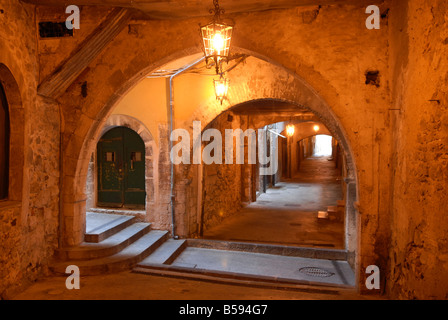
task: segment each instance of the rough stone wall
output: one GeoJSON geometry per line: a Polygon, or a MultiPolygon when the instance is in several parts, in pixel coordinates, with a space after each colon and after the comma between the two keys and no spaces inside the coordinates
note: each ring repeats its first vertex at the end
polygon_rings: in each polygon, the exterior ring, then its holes
{"type": "Polygon", "coordinates": [[[446,58],[448,54],[448,2],[441,0],[413,0],[408,2],[408,6],[393,7],[391,11],[394,23],[391,32],[391,73],[394,80],[393,95],[396,112],[394,189],[393,200],[392,238],[387,286],[391,296],[395,298],[414,299],[448,299],[448,220],[446,216],[448,204],[448,77],[448,63],[446,58]]]}
{"type": "Polygon", "coordinates": [[[15,177],[14,183],[10,187],[10,198],[0,203],[0,299],[9,297],[32,281],[45,274],[48,261],[58,244],[59,166],[59,107],[57,103],[40,98],[36,93],[39,76],[39,65],[37,57],[36,27],[35,22],[34,6],[11,0],[1,0],[0,5],[0,61],[10,72],[18,92],[10,82],[6,84],[6,96],[16,94],[18,98],[7,101],[17,109],[11,112],[11,130],[12,140],[10,161],[14,164],[10,169],[15,177]],[[15,168],[17,162],[21,164],[20,168],[15,168]]]}
{"type": "Polygon", "coordinates": [[[38,96],[33,107],[30,111],[30,119],[28,119],[30,128],[28,139],[29,146],[27,157],[29,162],[25,164],[25,175],[28,175],[29,195],[29,206],[28,219],[24,221],[28,225],[26,232],[22,234],[24,243],[24,248],[29,248],[28,252],[22,256],[38,260],[30,263],[38,269],[40,265],[44,266],[48,263],[47,259],[53,255],[53,251],[57,246],[58,242],[59,210],[59,137],[60,130],[59,125],[59,114],[58,105],[50,101],[46,101],[42,98],[38,96]]]}
{"type": "Polygon", "coordinates": [[[2,279],[0,286],[0,299],[9,298],[7,297],[15,292],[23,281],[22,268],[22,260],[19,253],[19,249],[21,246],[21,230],[18,223],[21,219],[21,206],[17,206],[5,207],[4,206],[0,207],[0,242],[0,279],[2,279]]]}
{"type": "MultiPolygon", "coordinates": [[[[233,120],[230,122],[227,121],[227,113],[224,114],[211,123],[207,128],[211,128],[218,129],[221,133],[223,146],[222,151],[222,165],[218,164],[204,165],[204,174],[203,172],[204,182],[205,196],[203,200],[203,215],[202,222],[204,231],[218,224],[226,218],[231,216],[237,212],[242,206],[244,164],[236,164],[236,151],[234,145],[234,155],[233,164],[225,164],[225,129],[242,129],[243,131],[247,129],[247,124],[242,117],[232,116],[233,120]]],[[[245,153],[248,153],[246,148],[245,153]]]]}

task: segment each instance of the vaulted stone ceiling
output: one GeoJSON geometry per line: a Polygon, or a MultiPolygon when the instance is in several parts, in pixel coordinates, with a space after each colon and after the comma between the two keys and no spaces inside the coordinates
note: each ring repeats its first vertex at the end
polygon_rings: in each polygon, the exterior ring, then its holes
{"type": "MultiPolygon", "coordinates": [[[[82,6],[82,5],[116,7],[132,8],[144,14],[147,18],[154,19],[176,19],[196,17],[209,15],[209,9],[213,8],[213,0],[108,0],[73,0],[68,2],[65,0],[23,0],[21,1],[44,6],[67,6],[71,4],[82,6]]],[[[225,9],[226,13],[234,13],[280,9],[284,9],[303,6],[332,5],[350,5],[363,6],[371,4],[372,0],[220,0],[219,3],[221,8],[225,9]]]]}

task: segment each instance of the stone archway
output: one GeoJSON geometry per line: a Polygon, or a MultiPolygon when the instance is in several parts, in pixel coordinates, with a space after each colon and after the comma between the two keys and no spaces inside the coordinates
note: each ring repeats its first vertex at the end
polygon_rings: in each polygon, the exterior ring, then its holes
{"type": "MultiPolygon", "coordinates": [[[[0,252],[1,277],[0,290],[3,294],[9,290],[8,287],[12,288],[23,279],[20,277],[4,277],[8,272],[11,274],[20,274],[24,263],[23,257],[25,248],[23,239],[28,237],[31,233],[28,229],[26,217],[29,201],[24,194],[27,194],[27,190],[24,191],[25,133],[25,115],[20,88],[11,68],[0,62],[0,85],[3,87],[9,113],[9,143],[6,141],[6,147],[10,150],[7,158],[8,164],[5,172],[8,176],[8,182],[6,186],[7,191],[6,198],[0,199],[0,215],[1,219],[0,226],[1,231],[0,252]]],[[[2,56],[0,51],[0,61],[4,61],[2,56]]],[[[15,74],[20,76],[20,72],[15,74]]]]}
{"type": "MultiPolygon", "coordinates": [[[[354,269],[356,268],[356,261],[358,253],[358,221],[356,203],[358,200],[358,189],[357,184],[355,160],[351,150],[350,143],[342,125],[333,113],[331,109],[321,97],[297,76],[289,74],[296,81],[293,86],[293,90],[287,89],[285,83],[283,87],[279,87],[277,82],[275,85],[268,84],[277,89],[267,93],[271,95],[267,97],[260,97],[258,93],[250,92],[250,94],[254,99],[239,102],[238,100],[247,96],[248,89],[246,83],[234,81],[231,90],[231,100],[224,106],[212,99],[204,103],[207,107],[202,113],[196,112],[192,118],[201,120],[202,131],[213,121],[225,112],[255,105],[258,103],[263,104],[270,103],[289,106],[301,110],[311,111],[317,117],[314,119],[324,124],[327,130],[325,132],[336,138],[340,144],[346,159],[346,169],[345,188],[344,192],[346,196],[345,215],[345,248],[347,259],[354,269]]],[[[183,218],[178,209],[176,209],[176,220],[180,222],[183,218]]],[[[177,203],[176,207],[182,208],[185,204],[177,203]]],[[[188,122],[185,122],[185,128],[188,128],[188,122]]],[[[288,79],[287,83],[291,86],[291,81],[288,79]]],[[[262,89],[266,95],[265,86],[262,89]]],[[[183,233],[188,235],[188,231],[183,233]]]]}
{"type": "Polygon", "coordinates": [[[6,65],[0,63],[0,81],[4,89],[7,102],[9,109],[10,134],[9,143],[10,147],[9,158],[9,166],[8,201],[22,201],[23,172],[24,158],[24,132],[25,128],[24,121],[24,111],[18,85],[13,75],[6,65]]]}
{"type": "MultiPolygon", "coordinates": [[[[126,127],[134,131],[140,136],[144,143],[145,147],[145,177],[146,203],[145,208],[146,214],[145,221],[155,221],[154,216],[156,213],[156,204],[158,189],[158,148],[150,132],[141,121],[130,116],[119,114],[112,114],[107,120],[100,132],[99,137],[103,136],[107,132],[112,129],[118,127],[126,127]]],[[[87,195],[95,195],[93,196],[87,197],[86,209],[87,210],[96,206],[96,179],[97,175],[95,167],[96,159],[96,151],[89,162],[89,169],[87,177],[86,185],[87,195]]]]}
{"type": "MultiPolygon", "coordinates": [[[[356,178],[357,174],[353,153],[346,133],[341,123],[325,100],[304,80],[292,71],[275,63],[271,62],[268,58],[260,59],[258,54],[254,53],[255,63],[242,65],[247,68],[231,75],[232,86],[229,90],[230,99],[222,105],[213,98],[199,105],[192,114],[190,118],[182,123],[177,123],[177,127],[191,128],[192,121],[201,121],[203,127],[222,112],[234,106],[250,101],[256,101],[264,99],[270,99],[287,103],[313,112],[342,144],[347,155],[348,179],[347,181],[351,191],[346,193],[352,198],[348,207],[350,217],[353,217],[350,230],[354,230],[350,242],[347,246],[348,250],[354,254],[357,248],[356,229],[357,222],[354,205],[357,198],[356,178]],[[267,77],[261,78],[257,76],[262,72],[276,76],[271,78],[267,77]]],[[[85,194],[84,189],[90,155],[94,149],[102,127],[113,108],[126,92],[140,81],[150,70],[157,70],[153,63],[150,68],[146,66],[134,76],[124,80],[112,95],[101,101],[106,101],[95,116],[82,115],[78,118],[80,130],[71,136],[65,148],[65,155],[70,161],[72,165],[64,171],[64,190],[73,190],[74,202],[65,203],[63,215],[69,223],[64,224],[66,242],[71,245],[76,245],[82,238],[85,228],[83,224],[85,213],[85,194]]],[[[184,199],[176,202],[176,222],[184,215],[187,205],[184,199]]],[[[235,52],[241,51],[248,54],[247,50],[235,48],[235,52]]],[[[197,49],[183,52],[198,53],[197,49]]],[[[164,58],[159,67],[170,59],[164,58]]],[[[163,139],[170,137],[165,131],[163,139]]],[[[178,58],[179,53],[172,56],[178,58]]],[[[187,179],[181,183],[189,183],[187,179]]],[[[160,161],[166,161],[165,156],[160,161]]],[[[179,185],[180,190],[185,187],[179,185]]]]}

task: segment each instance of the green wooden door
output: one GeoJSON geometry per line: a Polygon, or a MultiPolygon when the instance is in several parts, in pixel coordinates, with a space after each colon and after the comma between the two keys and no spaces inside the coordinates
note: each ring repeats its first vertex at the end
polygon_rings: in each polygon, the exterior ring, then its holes
{"type": "Polygon", "coordinates": [[[98,206],[139,208],[144,207],[146,195],[145,190],[145,147],[143,142],[139,135],[132,130],[125,127],[117,127],[105,133],[98,143],[97,148],[98,170],[98,206]]]}
{"type": "Polygon", "coordinates": [[[137,207],[145,204],[146,193],[145,192],[145,144],[137,133],[127,128],[123,128],[124,144],[124,172],[125,172],[123,181],[124,183],[124,204],[129,207],[137,207]]]}

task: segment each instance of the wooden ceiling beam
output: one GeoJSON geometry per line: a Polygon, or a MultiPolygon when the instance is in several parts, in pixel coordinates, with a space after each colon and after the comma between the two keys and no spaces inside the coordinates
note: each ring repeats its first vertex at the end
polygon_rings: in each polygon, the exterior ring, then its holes
{"type": "Polygon", "coordinates": [[[131,18],[129,10],[121,8],[114,8],[108,16],[86,39],[74,52],[75,52],[70,58],[59,65],[54,72],[39,85],[37,94],[54,99],[60,96],[87,67],[102,51],[127,25],[131,18]]]}

